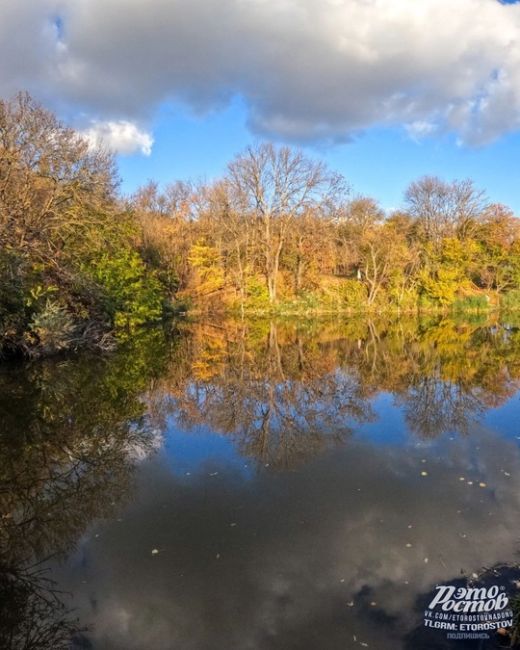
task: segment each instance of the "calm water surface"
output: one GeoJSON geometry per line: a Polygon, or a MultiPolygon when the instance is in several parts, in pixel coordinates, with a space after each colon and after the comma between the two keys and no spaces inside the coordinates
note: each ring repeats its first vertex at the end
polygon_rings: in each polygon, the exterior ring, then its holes
{"type": "Polygon", "coordinates": [[[203,323],[180,326],[171,336],[152,330],[107,358],[89,355],[0,367],[0,648],[60,648],[74,647],[112,650],[283,650],[495,648],[499,639],[449,641],[445,631],[424,628],[424,610],[438,584],[501,584],[514,593],[520,545],[520,324],[507,317],[501,321],[432,319],[395,321],[203,323]]]}

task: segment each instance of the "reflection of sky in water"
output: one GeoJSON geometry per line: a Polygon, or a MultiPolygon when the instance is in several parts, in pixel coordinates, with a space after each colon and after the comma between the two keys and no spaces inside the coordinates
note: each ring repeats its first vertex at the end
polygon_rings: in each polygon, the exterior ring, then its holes
{"type": "Polygon", "coordinates": [[[166,436],[162,454],[167,465],[174,473],[180,476],[185,476],[187,480],[191,474],[199,472],[204,468],[211,472],[214,465],[219,467],[226,466],[230,468],[241,470],[244,477],[249,476],[253,463],[248,463],[241,457],[231,439],[222,435],[215,434],[203,426],[198,427],[188,433],[170,425],[166,436]]]}
{"type": "Polygon", "coordinates": [[[485,414],[484,421],[487,426],[505,436],[515,439],[520,443],[520,397],[517,393],[505,403],[498,408],[491,409],[485,414]]]}
{"type": "Polygon", "coordinates": [[[241,457],[229,439],[202,428],[186,433],[170,428],[163,451],[139,468],[137,499],[120,514],[119,521],[100,524],[84,542],[60,576],[60,584],[74,593],[83,620],[94,625],[90,637],[96,648],[177,648],[198,650],[228,648],[275,649],[356,648],[367,642],[371,648],[444,648],[444,635],[436,631],[415,638],[414,628],[421,623],[417,600],[437,584],[515,558],[519,545],[520,486],[518,445],[507,437],[478,425],[469,436],[444,436],[426,443],[403,438],[399,412],[388,395],[381,395],[373,404],[379,420],[361,426],[344,446],[325,452],[294,471],[277,471],[241,457]]]}
{"type": "MultiPolygon", "coordinates": [[[[29,427],[37,451],[35,468],[52,452],[66,470],[70,452],[79,456],[87,469],[82,481],[64,481],[54,485],[52,477],[37,494],[42,520],[41,539],[50,533],[57,522],[46,525],[48,484],[58,493],[53,513],[72,527],[72,543],[87,529],[75,551],[53,572],[61,590],[74,594],[70,602],[88,631],[83,645],[103,650],[341,650],[368,647],[390,649],[478,648],[458,641],[448,647],[444,634],[420,632],[422,603],[437,583],[451,582],[485,568],[517,560],[520,548],[520,404],[516,381],[516,339],[504,341],[478,328],[460,343],[451,324],[400,334],[391,331],[365,342],[333,329],[306,336],[273,326],[253,342],[231,327],[226,340],[205,325],[177,339],[171,359],[157,353],[157,343],[94,365],[71,362],[29,367],[18,379],[7,377],[18,403],[7,395],[3,405],[11,412],[14,444],[29,427]],[[105,484],[109,503],[105,511],[96,507],[105,495],[95,491],[83,513],[81,498],[105,484]],[[67,511],[59,509],[61,490],[78,496],[62,502],[67,511]],[[144,373],[157,360],[151,383],[144,373]],[[127,477],[134,484],[125,505],[127,477]]],[[[6,445],[16,470],[17,459],[31,461],[31,447],[26,456],[6,445]]]]}

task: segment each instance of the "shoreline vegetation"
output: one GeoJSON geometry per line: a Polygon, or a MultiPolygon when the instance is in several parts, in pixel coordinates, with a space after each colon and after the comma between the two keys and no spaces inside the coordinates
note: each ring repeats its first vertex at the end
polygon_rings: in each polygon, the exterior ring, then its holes
{"type": "Polygon", "coordinates": [[[405,191],[402,209],[385,212],[374,198],[354,194],[343,177],[296,149],[259,143],[234,157],[222,177],[206,183],[178,181],[162,188],[151,180],[130,196],[121,196],[114,155],[100,147],[94,148],[81,134],[67,127],[24,92],[0,104],[0,358],[15,355],[40,356],[87,347],[108,351],[145,325],[164,322],[177,315],[254,317],[277,316],[319,317],[387,314],[472,313],[520,310],[520,221],[506,205],[494,203],[469,180],[447,182],[427,175],[411,183],[405,191]]]}

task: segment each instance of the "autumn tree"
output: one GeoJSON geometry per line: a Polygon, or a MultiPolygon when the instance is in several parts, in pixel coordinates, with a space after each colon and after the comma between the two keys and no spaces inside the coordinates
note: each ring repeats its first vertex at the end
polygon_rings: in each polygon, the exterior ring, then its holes
{"type": "Polygon", "coordinates": [[[4,249],[17,250],[20,254],[29,255],[43,262],[55,263],[68,239],[87,226],[107,221],[107,211],[115,212],[115,193],[117,182],[112,154],[100,149],[92,149],[73,129],[63,126],[54,115],[37,104],[23,92],[10,101],[0,101],[0,244],[4,249]]]}
{"type": "Polygon", "coordinates": [[[256,147],[250,147],[243,153],[237,156],[229,165],[227,179],[233,194],[245,213],[253,217],[259,236],[263,260],[263,266],[270,302],[275,303],[277,299],[278,279],[281,254],[285,247],[290,229],[307,210],[316,208],[330,200],[344,189],[344,181],[340,176],[331,173],[324,164],[307,158],[302,152],[293,150],[287,147],[278,148],[271,144],[262,144],[256,147]]]}
{"type": "Polygon", "coordinates": [[[425,176],[411,183],[405,193],[405,201],[408,212],[416,220],[418,235],[435,246],[438,246],[444,237],[457,236],[462,239],[469,237],[475,232],[479,220],[486,206],[486,200],[485,193],[477,189],[472,181],[468,179],[460,181],[446,182],[434,176],[425,176]]]}
{"type": "Polygon", "coordinates": [[[517,287],[520,283],[520,222],[506,206],[499,204],[491,204],[483,214],[482,223],[477,235],[477,239],[480,245],[480,251],[478,271],[478,280],[483,287],[501,292],[505,290],[517,287]]]}
{"type": "Polygon", "coordinates": [[[87,339],[103,340],[105,331],[112,328],[117,322],[135,325],[160,316],[161,310],[160,288],[134,247],[135,225],[132,219],[119,205],[117,193],[118,180],[112,154],[100,148],[94,148],[74,130],[64,125],[51,113],[40,106],[28,94],[22,93],[11,100],[0,102],[0,349],[46,349],[54,351],[81,344],[87,339]]]}

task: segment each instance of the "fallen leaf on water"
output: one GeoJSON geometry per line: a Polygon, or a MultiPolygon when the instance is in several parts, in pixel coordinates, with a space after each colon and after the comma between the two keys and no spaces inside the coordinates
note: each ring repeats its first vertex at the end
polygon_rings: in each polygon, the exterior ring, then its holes
{"type": "Polygon", "coordinates": [[[487,484],[484,482],[480,482],[479,485],[482,489],[483,488],[487,487],[487,484]]]}

